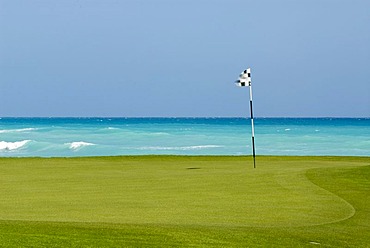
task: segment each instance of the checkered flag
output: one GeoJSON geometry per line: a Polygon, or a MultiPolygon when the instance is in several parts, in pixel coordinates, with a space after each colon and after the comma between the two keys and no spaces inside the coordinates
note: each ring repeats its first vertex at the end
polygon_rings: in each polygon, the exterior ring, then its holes
{"type": "Polygon", "coordinates": [[[252,94],[251,75],[251,70],[252,69],[248,68],[241,73],[237,81],[235,82],[237,86],[242,87],[248,86],[249,87],[250,99],[250,108],[251,118],[252,138],[252,150],[253,156],[254,168],[256,168],[255,156],[255,147],[254,128],[253,109],[252,94]]]}
{"type": "Polygon", "coordinates": [[[249,68],[245,70],[240,74],[240,75],[238,79],[235,83],[237,86],[242,87],[247,86],[251,86],[251,69],[249,68]]]}

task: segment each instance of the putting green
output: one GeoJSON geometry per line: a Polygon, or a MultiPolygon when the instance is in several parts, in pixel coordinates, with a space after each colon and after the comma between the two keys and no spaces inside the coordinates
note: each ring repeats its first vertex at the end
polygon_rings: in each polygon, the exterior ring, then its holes
{"type": "MultiPolygon", "coordinates": [[[[138,226],[148,228],[155,226],[163,228],[171,227],[182,232],[189,232],[188,228],[211,229],[215,228],[228,229],[273,228],[278,233],[279,228],[293,228],[299,230],[343,222],[357,214],[353,201],[348,203],[347,194],[339,194],[341,188],[346,188],[346,182],[343,178],[342,185],[335,185],[337,178],[329,177],[334,172],[352,171],[370,164],[370,158],[308,157],[257,157],[257,168],[253,170],[250,158],[242,157],[205,156],[200,157],[164,156],[140,156],[136,157],[57,158],[0,158],[0,192],[1,196],[0,209],[0,229],[12,223],[25,225],[35,223],[73,223],[74,227],[88,223],[99,223],[113,227],[117,225],[130,226],[129,230],[136,230],[138,226]]],[[[362,183],[368,183],[369,179],[364,178],[362,183]]],[[[370,203],[364,195],[365,203],[370,203]]]]}

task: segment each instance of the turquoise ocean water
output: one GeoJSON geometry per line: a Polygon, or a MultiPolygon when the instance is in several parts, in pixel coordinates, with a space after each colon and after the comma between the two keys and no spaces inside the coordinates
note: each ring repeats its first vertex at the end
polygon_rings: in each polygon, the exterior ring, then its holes
{"type": "MultiPolygon", "coordinates": [[[[34,156],[51,157],[127,155],[168,154],[183,155],[251,155],[251,133],[250,120],[243,118],[0,118],[0,157],[34,156]]],[[[255,123],[256,155],[328,155],[351,156],[370,156],[370,118],[256,118],[255,123]]]]}

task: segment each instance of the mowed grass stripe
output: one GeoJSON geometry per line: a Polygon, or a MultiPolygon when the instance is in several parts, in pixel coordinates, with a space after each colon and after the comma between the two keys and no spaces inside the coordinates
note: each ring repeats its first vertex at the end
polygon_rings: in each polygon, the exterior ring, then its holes
{"type": "Polygon", "coordinates": [[[360,205],[355,198],[347,196],[355,192],[359,196],[367,195],[369,177],[361,177],[357,170],[369,171],[370,158],[286,157],[259,157],[257,169],[251,168],[250,157],[189,157],[167,156],[72,158],[68,159],[59,158],[45,159],[36,158],[0,159],[1,196],[0,211],[0,241],[15,240],[22,246],[26,243],[64,245],[72,246],[78,244],[102,246],[114,246],[118,244],[129,246],[177,246],[189,244],[204,246],[239,246],[247,244],[255,247],[261,244],[292,245],[312,245],[310,239],[333,245],[344,244],[343,237],[358,237],[351,242],[361,247],[369,238],[364,220],[369,220],[368,198],[362,196],[360,205]],[[331,175],[345,170],[352,176],[352,182],[331,175]],[[351,184],[351,192],[337,193],[351,184]],[[362,237],[354,232],[362,232],[362,237]],[[352,205],[356,210],[354,217],[352,205]]]}

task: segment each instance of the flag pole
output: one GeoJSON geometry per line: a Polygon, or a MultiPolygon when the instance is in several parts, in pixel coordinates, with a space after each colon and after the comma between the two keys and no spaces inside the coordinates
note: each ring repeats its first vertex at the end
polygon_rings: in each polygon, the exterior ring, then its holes
{"type": "Polygon", "coordinates": [[[256,168],[255,153],[255,141],[254,128],[253,109],[252,87],[251,78],[251,70],[252,69],[248,68],[241,73],[236,83],[237,86],[242,87],[248,86],[249,87],[250,103],[251,124],[252,132],[252,150],[253,158],[254,168],[256,168]]]}
{"type": "MultiPolygon", "coordinates": [[[[249,82],[250,104],[250,111],[251,121],[252,139],[252,148],[253,156],[254,168],[256,168],[255,153],[255,143],[254,126],[253,109],[253,104],[252,91],[252,87],[251,82],[249,82]]],[[[250,72],[249,75],[250,77],[250,72]]]]}

